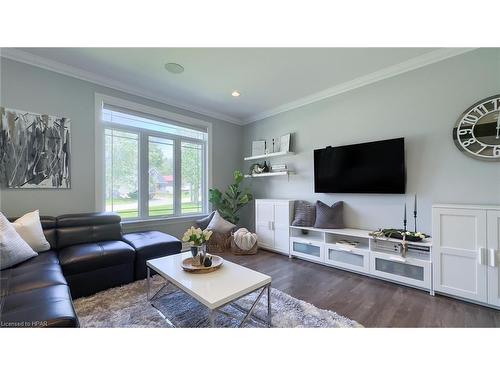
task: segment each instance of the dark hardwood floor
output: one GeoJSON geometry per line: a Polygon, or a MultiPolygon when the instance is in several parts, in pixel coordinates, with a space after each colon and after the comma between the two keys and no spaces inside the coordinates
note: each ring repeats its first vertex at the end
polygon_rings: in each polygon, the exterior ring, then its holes
{"type": "Polygon", "coordinates": [[[290,259],[286,256],[259,249],[259,254],[252,256],[236,256],[229,254],[223,254],[223,258],[272,276],[273,287],[323,309],[328,309],[355,320],[367,327],[500,327],[500,311],[438,295],[430,296],[427,292],[360,275],[297,259],[290,259]]]}

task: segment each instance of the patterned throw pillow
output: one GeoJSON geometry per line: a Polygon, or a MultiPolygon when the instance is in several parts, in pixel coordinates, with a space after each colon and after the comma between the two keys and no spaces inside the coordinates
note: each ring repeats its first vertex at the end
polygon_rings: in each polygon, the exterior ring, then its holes
{"type": "Polygon", "coordinates": [[[318,200],[316,203],[316,220],[314,226],[315,228],[330,229],[335,229],[344,228],[343,213],[343,201],[336,202],[330,207],[324,203],[318,200]]]}
{"type": "Polygon", "coordinates": [[[205,230],[211,221],[216,211],[214,211],[211,213],[206,217],[195,221],[196,225],[203,230],[205,230]]]}
{"type": "Polygon", "coordinates": [[[8,268],[38,255],[21,237],[16,231],[13,226],[1,212],[0,214],[0,270],[8,268]]]}
{"type": "Polygon", "coordinates": [[[301,200],[297,200],[299,201],[295,201],[294,208],[294,220],[292,221],[292,225],[295,226],[310,227],[314,226],[316,218],[316,206],[309,202],[301,200]]]}

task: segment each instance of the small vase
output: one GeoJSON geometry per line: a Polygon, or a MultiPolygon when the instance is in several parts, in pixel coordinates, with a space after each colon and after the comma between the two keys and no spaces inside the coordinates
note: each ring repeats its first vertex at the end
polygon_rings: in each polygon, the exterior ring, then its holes
{"type": "Polygon", "coordinates": [[[203,245],[199,246],[198,252],[199,256],[200,265],[203,265],[205,260],[206,254],[207,256],[207,251],[206,244],[201,244],[203,245]]]}
{"type": "Polygon", "coordinates": [[[200,250],[201,246],[191,246],[191,252],[193,260],[193,265],[195,266],[199,266],[201,265],[200,260],[200,250]]]}

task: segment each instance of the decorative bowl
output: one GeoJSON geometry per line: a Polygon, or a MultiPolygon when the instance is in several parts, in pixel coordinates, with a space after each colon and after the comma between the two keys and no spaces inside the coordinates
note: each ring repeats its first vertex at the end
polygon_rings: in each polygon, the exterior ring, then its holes
{"type": "Polygon", "coordinates": [[[223,258],[221,256],[206,254],[210,255],[212,262],[211,266],[207,267],[202,265],[198,265],[194,264],[194,260],[192,257],[184,259],[182,262],[182,267],[184,271],[192,273],[208,273],[213,272],[217,270],[222,266],[223,262],[223,258]]]}

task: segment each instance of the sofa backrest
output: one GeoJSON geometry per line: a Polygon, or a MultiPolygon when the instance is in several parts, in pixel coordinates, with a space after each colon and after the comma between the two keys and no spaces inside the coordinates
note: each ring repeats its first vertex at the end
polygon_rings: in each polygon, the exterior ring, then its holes
{"type": "Polygon", "coordinates": [[[40,218],[45,237],[49,243],[51,247],[51,249],[56,249],[57,247],[56,232],[56,219],[55,217],[47,216],[41,216],[40,218]]]}
{"type": "Polygon", "coordinates": [[[56,220],[57,248],[60,250],[66,247],[79,244],[90,243],[104,241],[121,240],[122,236],[121,217],[115,213],[110,213],[103,212],[99,213],[94,213],[72,214],[58,216],[56,220]]]}
{"type": "MultiPolygon", "coordinates": [[[[40,219],[42,227],[45,237],[49,243],[51,247],[51,249],[56,249],[57,247],[56,234],[56,218],[51,216],[40,216],[40,219]]],[[[17,217],[8,218],[9,222],[13,222],[19,218],[17,217]]]]}

